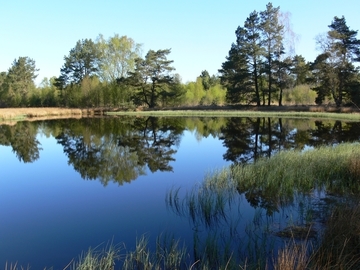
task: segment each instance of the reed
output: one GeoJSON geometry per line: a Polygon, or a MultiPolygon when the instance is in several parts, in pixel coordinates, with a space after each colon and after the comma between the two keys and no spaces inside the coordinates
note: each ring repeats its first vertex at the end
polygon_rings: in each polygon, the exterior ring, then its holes
{"type": "Polygon", "coordinates": [[[319,266],[329,269],[360,269],[360,205],[356,204],[357,205],[340,205],[334,210],[327,221],[325,229],[321,238],[321,241],[316,251],[312,255],[311,259],[314,266],[318,267],[319,266]]]}
{"type": "Polygon", "coordinates": [[[269,159],[260,159],[256,163],[245,165],[237,165],[229,169],[237,183],[237,188],[240,193],[251,191],[260,191],[269,197],[276,198],[280,204],[291,202],[295,194],[299,192],[304,193],[309,192],[318,187],[323,187],[329,192],[344,194],[360,193],[360,187],[358,183],[360,176],[357,172],[359,171],[360,163],[358,160],[360,149],[360,144],[355,144],[347,143],[336,146],[325,146],[310,150],[300,152],[298,151],[289,151],[281,152],[269,159]]]}
{"type": "Polygon", "coordinates": [[[237,192],[232,177],[226,169],[212,172],[212,173],[205,176],[205,180],[200,184],[196,185],[181,198],[179,196],[180,188],[174,188],[167,192],[165,200],[168,208],[178,215],[181,216],[190,217],[195,227],[200,225],[204,225],[209,228],[215,226],[218,222],[227,220],[227,209],[232,200],[232,197],[236,195],[237,192]]]}
{"type": "Polygon", "coordinates": [[[16,263],[11,263],[9,264],[6,262],[4,270],[29,270],[30,268],[30,266],[25,267],[21,266],[17,266],[19,265],[16,263]]]}
{"type": "Polygon", "coordinates": [[[297,243],[294,239],[290,239],[292,240],[284,246],[286,247],[280,250],[279,250],[276,258],[274,258],[274,270],[293,270],[314,269],[311,267],[309,267],[310,262],[308,253],[309,249],[307,240],[301,243],[297,243]]]}
{"type": "Polygon", "coordinates": [[[76,109],[56,108],[8,108],[4,109],[0,109],[0,122],[11,120],[15,121],[19,121],[31,119],[61,118],[68,117],[80,117],[85,115],[92,114],[87,110],[76,109]]]}
{"type": "Polygon", "coordinates": [[[103,249],[99,250],[96,248],[91,248],[86,252],[81,254],[78,260],[74,262],[64,269],[77,270],[113,270],[115,267],[115,263],[120,257],[120,249],[112,244],[111,244],[103,249]]]}

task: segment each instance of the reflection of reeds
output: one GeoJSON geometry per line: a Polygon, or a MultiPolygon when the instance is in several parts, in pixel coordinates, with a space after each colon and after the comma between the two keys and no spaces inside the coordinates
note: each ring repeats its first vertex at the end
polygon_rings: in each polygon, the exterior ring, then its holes
{"type": "Polygon", "coordinates": [[[189,216],[194,225],[204,224],[208,227],[210,227],[218,222],[222,220],[226,221],[226,207],[228,207],[232,200],[232,198],[236,193],[235,185],[231,176],[227,170],[223,170],[212,173],[212,175],[208,175],[205,180],[201,185],[197,185],[180,200],[179,195],[180,188],[174,188],[169,191],[166,196],[166,203],[169,208],[177,214],[181,216],[189,216]]]}
{"type": "MultiPolygon", "coordinates": [[[[326,228],[318,244],[309,242],[308,238],[299,242],[293,237],[274,257],[260,250],[264,243],[260,243],[259,249],[252,250],[259,254],[253,254],[248,257],[238,258],[241,254],[231,246],[230,239],[225,239],[217,233],[207,235],[203,246],[195,233],[194,244],[194,261],[190,260],[185,246],[180,247],[178,239],[158,237],[155,251],[150,251],[148,239],[144,236],[137,240],[135,250],[120,256],[120,249],[112,246],[102,250],[90,249],[80,257],[78,261],[71,264],[63,269],[82,270],[111,270],[118,269],[131,270],[138,269],[149,270],[172,269],[272,269],[280,270],[321,269],[360,269],[360,205],[350,206],[341,205],[333,211],[326,224],[326,228]],[[121,267],[116,268],[115,265],[121,257],[125,258],[121,267]],[[219,246],[219,239],[226,241],[224,249],[219,246]]],[[[5,264],[5,270],[26,270],[31,268],[18,266],[15,264],[5,264]]]]}

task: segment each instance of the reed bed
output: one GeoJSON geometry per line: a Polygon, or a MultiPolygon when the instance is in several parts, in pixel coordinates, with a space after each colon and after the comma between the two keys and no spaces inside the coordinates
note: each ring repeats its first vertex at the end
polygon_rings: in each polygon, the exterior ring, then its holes
{"type": "Polygon", "coordinates": [[[50,117],[55,116],[68,116],[75,115],[80,116],[86,114],[87,114],[87,110],[76,109],[56,108],[7,108],[5,109],[0,109],[0,120],[22,120],[30,118],[50,117]]]}
{"type": "Polygon", "coordinates": [[[323,146],[315,149],[302,151],[287,151],[281,152],[269,159],[260,159],[255,163],[247,165],[240,165],[234,166],[230,169],[237,184],[239,192],[251,189],[257,188],[268,194],[276,196],[277,194],[285,196],[294,192],[301,192],[305,193],[319,187],[323,187],[329,192],[340,194],[360,194],[360,174],[358,174],[360,167],[360,144],[345,143],[335,146],[323,146]]]}

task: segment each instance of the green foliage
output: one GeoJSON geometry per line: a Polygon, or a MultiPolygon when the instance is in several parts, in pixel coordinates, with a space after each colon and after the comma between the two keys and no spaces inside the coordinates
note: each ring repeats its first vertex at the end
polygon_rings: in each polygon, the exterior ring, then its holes
{"type": "Polygon", "coordinates": [[[75,47],[70,50],[69,55],[64,57],[65,62],[63,66],[60,71],[61,75],[57,79],[56,83],[59,89],[62,89],[66,86],[74,84],[80,84],[83,78],[92,76],[97,74],[98,70],[99,70],[98,63],[100,55],[97,47],[95,43],[90,39],[86,39],[77,41],[75,47]]]}
{"type": "Polygon", "coordinates": [[[313,89],[317,92],[316,104],[321,104],[325,99],[330,97],[333,99],[337,106],[341,106],[345,100],[355,101],[358,102],[357,98],[358,94],[354,91],[359,89],[358,71],[353,64],[353,62],[360,62],[360,40],[356,39],[357,31],[350,30],[346,23],[345,18],[334,17],[334,18],[326,37],[318,39],[318,43],[323,51],[316,59],[312,66],[313,72],[317,83],[313,89]]]}
{"type": "Polygon", "coordinates": [[[223,86],[227,89],[226,98],[227,102],[232,103],[238,103],[246,101],[252,101],[253,97],[252,96],[252,84],[249,80],[249,71],[247,66],[247,62],[246,55],[238,52],[238,48],[234,43],[229,52],[229,56],[227,57],[227,61],[222,64],[222,69],[218,70],[221,74],[221,82],[223,86]]]}
{"type": "Polygon", "coordinates": [[[140,57],[141,48],[141,44],[135,43],[134,40],[126,36],[120,36],[116,33],[114,36],[107,39],[107,41],[101,34],[97,39],[96,44],[99,50],[100,55],[99,58],[99,76],[101,80],[110,83],[114,83],[117,79],[127,77],[129,71],[134,71],[135,65],[135,59],[140,57]]]}
{"type": "Polygon", "coordinates": [[[32,107],[54,107],[59,106],[60,102],[59,98],[60,92],[56,87],[54,84],[56,79],[57,78],[53,77],[49,79],[48,78],[44,78],[40,85],[40,86],[33,90],[30,94],[29,101],[29,105],[32,107]]]}
{"type": "Polygon", "coordinates": [[[221,74],[221,82],[227,89],[227,101],[230,103],[255,103],[259,106],[261,102],[259,93],[263,92],[263,103],[265,103],[265,94],[267,91],[268,97],[267,96],[268,105],[272,103],[271,96],[272,92],[275,91],[274,73],[280,70],[274,64],[275,60],[279,61],[283,50],[282,42],[283,36],[283,26],[279,21],[279,8],[274,8],[270,2],[266,7],[265,11],[258,13],[256,11],[252,12],[246,20],[243,27],[238,27],[236,31],[236,43],[232,44],[227,60],[219,71],[221,74]],[[262,83],[263,74],[267,74],[267,90],[263,87],[266,85],[262,83]]]}
{"type": "Polygon", "coordinates": [[[310,69],[310,64],[306,62],[304,57],[300,55],[295,55],[292,59],[292,65],[291,72],[292,74],[295,78],[295,85],[301,85],[307,83],[309,76],[311,76],[310,69]]]}
{"type": "Polygon", "coordinates": [[[36,73],[38,70],[35,66],[35,61],[28,57],[20,57],[17,59],[15,59],[7,73],[1,73],[0,86],[0,96],[5,106],[13,107],[28,106],[29,93],[35,89],[34,79],[37,77],[36,73]]]}
{"type": "Polygon", "coordinates": [[[184,97],[182,100],[182,105],[196,106],[197,105],[221,105],[225,104],[226,100],[226,91],[220,83],[218,78],[214,75],[210,77],[211,85],[209,89],[207,90],[204,88],[203,79],[200,75],[195,82],[188,82],[183,86],[184,90],[184,97]]]}
{"type": "Polygon", "coordinates": [[[181,90],[173,86],[179,82],[174,81],[174,76],[170,73],[175,69],[171,65],[173,61],[167,59],[167,55],[172,51],[169,49],[155,51],[150,50],[145,57],[145,59],[137,58],[135,61],[135,68],[134,72],[129,72],[129,76],[128,81],[129,85],[133,86],[136,91],[134,98],[135,98],[135,103],[140,105],[145,103],[150,109],[158,106],[161,100],[167,99],[177,94],[175,90],[181,90]]]}
{"type": "Polygon", "coordinates": [[[284,90],[284,96],[285,104],[288,105],[314,105],[316,96],[316,92],[314,90],[313,91],[309,85],[303,84],[305,85],[298,85],[293,88],[284,90]]]}
{"type": "Polygon", "coordinates": [[[268,105],[271,106],[271,95],[274,90],[273,87],[273,75],[274,61],[279,59],[282,53],[283,47],[282,41],[283,39],[283,32],[284,26],[280,24],[279,19],[279,7],[274,8],[270,2],[266,7],[266,11],[260,12],[263,43],[265,61],[264,70],[267,76],[268,84],[268,105]]]}

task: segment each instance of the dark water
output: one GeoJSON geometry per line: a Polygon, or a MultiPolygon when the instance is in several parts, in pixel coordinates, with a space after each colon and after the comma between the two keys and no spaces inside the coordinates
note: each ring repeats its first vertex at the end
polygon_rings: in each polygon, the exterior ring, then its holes
{"type": "MultiPolygon", "coordinates": [[[[202,238],[211,233],[219,235],[223,232],[238,237],[240,241],[251,242],[261,229],[273,230],[295,220],[306,221],[307,208],[315,197],[299,197],[285,208],[279,209],[267,204],[256,204],[242,194],[233,195],[231,205],[227,210],[227,217],[234,217],[230,222],[228,218],[215,225],[198,223],[194,225],[186,214],[182,214],[169,207],[166,197],[170,190],[181,186],[180,197],[202,182],[205,175],[235,163],[253,162],[260,157],[270,157],[276,153],[288,149],[305,149],[326,144],[330,145],[360,140],[360,123],[355,122],[262,118],[140,118],[120,117],[118,118],[76,119],[33,122],[21,122],[15,125],[0,125],[0,268],[7,262],[16,262],[20,265],[30,265],[32,270],[47,267],[61,269],[87,249],[109,242],[123,243],[128,251],[134,248],[136,239],[145,234],[149,239],[149,246],[153,248],[157,235],[169,234],[186,242],[190,253],[196,237],[202,238]]],[[[272,249],[280,239],[275,238],[262,246],[272,249]]],[[[317,194],[316,201],[325,194],[317,194]]]]}

